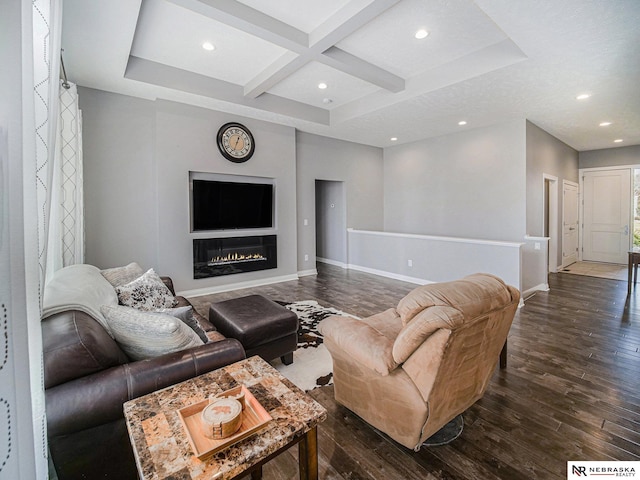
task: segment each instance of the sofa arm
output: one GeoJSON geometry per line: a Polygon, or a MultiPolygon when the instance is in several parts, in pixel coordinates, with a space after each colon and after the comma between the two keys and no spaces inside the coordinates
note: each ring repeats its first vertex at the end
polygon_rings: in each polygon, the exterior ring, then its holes
{"type": "Polygon", "coordinates": [[[171,278],[167,276],[160,276],[161,279],[165,285],[170,291],[172,295],[176,295],[174,286],[171,278]]]}
{"type": "Polygon", "coordinates": [[[116,420],[123,417],[123,404],[130,400],[244,359],[246,355],[242,345],[236,339],[226,339],[221,341],[212,343],[146,360],[121,365],[50,388],[45,391],[48,433],[50,437],[69,434],[116,420]]]}
{"type": "Polygon", "coordinates": [[[323,335],[325,344],[330,353],[337,349],[342,350],[345,354],[364,366],[386,376],[398,366],[392,356],[393,342],[368,324],[360,320],[351,317],[331,316],[321,321],[318,327],[319,332],[323,335]]]}

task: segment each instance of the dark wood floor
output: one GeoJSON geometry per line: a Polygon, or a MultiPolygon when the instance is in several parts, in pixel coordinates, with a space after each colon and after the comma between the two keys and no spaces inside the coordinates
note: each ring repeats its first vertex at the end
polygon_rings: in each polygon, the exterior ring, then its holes
{"type": "MultiPolygon", "coordinates": [[[[329,411],[329,419],[318,428],[320,477],[324,479],[565,479],[567,460],[640,460],[640,287],[627,298],[627,282],[565,274],[551,274],[549,281],[552,290],[533,295],[518,312],[509,335],[508,368],[496,372],[484,397],[464,413],[465,428],[461,436],[449,445],[413,452],[393,442],[334,401],[332,387],[322,387],[309,393],[329,411]]],[[[367,274],[319,264],[319,275],[274,285],[192,299],[199,311],[206,315],[209,302],[259,292],[272,299],[289,301],[311,299],[360,316],[370,315],[395,305],[415,285],[367,274]]],[[[293,448],[264,467],[264,479],[297,479],[297,450],[293,448]]]]}

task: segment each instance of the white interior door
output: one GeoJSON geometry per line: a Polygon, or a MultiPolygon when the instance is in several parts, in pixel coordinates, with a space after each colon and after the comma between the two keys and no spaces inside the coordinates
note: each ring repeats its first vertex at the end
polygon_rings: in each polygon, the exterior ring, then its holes
{"type": "Polygon", "coordinates": [[[583,232],[583,260],[627,264],[627,253],[630,246],[630,236],[631,179],[631,173],[629,169],[585,172],[583,178],[584,219],[583,232]]]}
{"type": "Polygon", "coordinates": [[[577,261],[578,259],[578,238],[579,214],[578,184],[564,180],[563,183],[563,214],[562,255],[562,267],[565,267],[577,261]]]}

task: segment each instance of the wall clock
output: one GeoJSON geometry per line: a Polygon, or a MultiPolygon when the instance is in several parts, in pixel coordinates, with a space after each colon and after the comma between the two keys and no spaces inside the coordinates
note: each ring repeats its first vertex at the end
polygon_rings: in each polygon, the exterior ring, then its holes
{"type": "Polygon", "coordinates": [[[219,150],[225,158],[233,162],[238,163],[245,162],[251,158],[255,150],[255,144],[254,139],[249,129],[238,123],[232,122],[223,125],[219,130],[217,136],[217,142],[219,150]]]}

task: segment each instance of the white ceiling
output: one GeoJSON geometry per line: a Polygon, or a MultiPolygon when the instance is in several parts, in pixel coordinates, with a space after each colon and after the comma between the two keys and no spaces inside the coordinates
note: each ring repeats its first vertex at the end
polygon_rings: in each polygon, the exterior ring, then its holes
{"type": "Polygon", "coordinates": [[[628,0],[94,0],[64,0],[62,44],[67,77],[78,85],[151,99],[167,99],[292,126],[304,131],[381,147],[385,147],[524,117],[579,151],[640,144],[640,0],[628,0]],[[430,31],[422,41],[413,36],[420,27],[430,31]],[[205,51],[201,46],[207,40],[216,46],[214,51],[205,51]],[[586,100],[575,99],[582,92],[592,95],[586,100]],[[321,81],[328,85],[323,91],[317,87],[321,81]],[[598,126],[608,120],[611,126],[598,126]]]}

